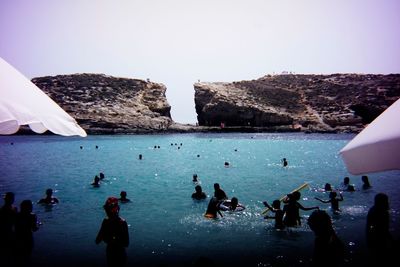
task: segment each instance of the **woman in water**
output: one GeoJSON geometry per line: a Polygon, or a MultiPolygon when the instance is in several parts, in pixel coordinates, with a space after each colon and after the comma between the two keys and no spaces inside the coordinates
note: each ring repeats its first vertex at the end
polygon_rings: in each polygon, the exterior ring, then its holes
{"type": "Polygon", "coordinates": [[[286,203],[283,209],[283,210],[285,214],[284,219],[284,223],[286,227],[292,227],[299,226],[301,225],[300,214],[299,210],[301,209],[306,211],[308,210],[319,209],[319,207],[313,207],[307,208],[301,205],[298,201],[300,199],[301,193],[297,191],[287,195],[287,200],[285,201],[286,203]]]}
{"type": "Polygon", "coordinates": [[[126,262],[126,253],[125,249],[129,244],[129,238],[128,227],[127,223],[124,219],[119,216],[119,210],[118,199],[114,197],[109,197],[106,202],[104,206],[103,206],[108,217],[103,220],[102,224],[95,241],[97,245],[98,244],[103,241],[107,244],[106,252],[107,258],[107,265],[114,267],[125,266],[126,262]]]}

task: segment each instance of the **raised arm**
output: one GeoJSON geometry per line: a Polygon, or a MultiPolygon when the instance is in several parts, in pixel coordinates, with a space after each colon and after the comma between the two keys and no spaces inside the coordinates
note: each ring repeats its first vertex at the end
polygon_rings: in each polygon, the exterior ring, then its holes
{"type": "Polygon", "coordinates": [[[329,200],[323,200],[317,197],[315,197],[315,199],[321,202],[325,203],[329,203],[331,201],[329,200]]]}

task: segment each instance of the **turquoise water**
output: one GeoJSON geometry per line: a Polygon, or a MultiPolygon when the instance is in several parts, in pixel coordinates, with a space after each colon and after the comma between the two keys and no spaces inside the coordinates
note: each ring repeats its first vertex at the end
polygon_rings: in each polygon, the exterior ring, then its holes
{"type": "Polygon", "coordinates": [[[303,227],[289,231],[275,232],[272,220],[264,220],[260,214],[263,210],[262,201],[272,202],[305,182],[310,183],[310,188],[303,190],[301,203],[306,207],[317,205],[331,213],[328,205],[315,201],[314,196],[327,199],[327,195],[317,190],[327,182],[335,186],[339,185],[344,176],[349,176],[357,191],[353,193],[344,192],[344,201],[340,203],[342,214],[333,217],[335,228],[340,238],[345,242],[350,264],[355,265],[365,258],[365,241],[364,232],[366,215],[373,202],[374,195],[379,192],[388,193],[391,204],[391,230],[397,238],[400,231],[400,198],[398,193],[400,173],[395,171],[369,175],[372,186],[371,190],[361,192],[361,177],[348,174],[338,152],[353,136],[348,135],[264,134],[182,134],[174,135],[92,136],[85,138],[68,138],[56,136],[0,136],[0,194],[12,190],[16,195],[16,205],[26,198],[36,201],[43,197],[46,188],[53,188],[61,203],[49,209],[39,205],[34,205],[34,210],[43,224],[38,232],[34,233],[35,247],[32,260],[35,264],[45,266],[55,265],[105,266],[105,245],[96,245],[94,239],[105,215],[102,206],[108,196],[119,196],[120,190],[125,190],[132,202],[121,205],[121,216],[128,221],[131,244],[127,250],[129,264],[135,266],[189,266],[201,257],[206,257],[217,265],[226,266],[274,266],[280,264],[288,266],[307,266],[312,252],[314,235],[305,223],[310,212],[302,211],[303,227]],[[236,196],[246,207],[246,211],[239,213],[224,212],[225,217],[215,220],[207,220],[203,216],[209,200],[193,201],[190,196],[194,192],[193,173],[198,174],[201,185],[208,196],[213,195],[213,184],[218,181],[229,197],[236,196]],[[103,172],[106,177],[99,188],[93,188],[90,184],[98,172],[103,172]],[[282,168],[280,160],[284,157],[288,159],[289,168],[282,168]],[[229,168],[224,167],[225,160],[231,164],[229,168]],[[143,154],[143,160],[138,159],[139,154],[143,154]]]}

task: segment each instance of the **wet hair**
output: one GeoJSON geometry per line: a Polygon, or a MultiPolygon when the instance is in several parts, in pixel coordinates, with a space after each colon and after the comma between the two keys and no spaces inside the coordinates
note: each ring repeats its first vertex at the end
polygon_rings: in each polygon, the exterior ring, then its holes
{"type": "Polygon", "coordinates": [[[349,177],[345,177],[344,179],[344,183],[346,183],[346,184],[350,182],[350,178],[349,177]]]}
{"type": "Polygon", "coordinates": [[[273,208],[278,209],[280,208],[280,200],[277,199],[273,201],[272,206],[273,208]]]}
{"type": "Polygon", "coordinates": [[[219,183],[214,183],[214,187],[215,189],[219,189],[220,187],[219,183]]]}
{"type": "Polygon", "coordinates": [[[332,190],[331,184],[330,183],[326,183],[324,187],[325,191],[329,191],[332,190]]]}
{"type": "Polygon", "coordinates": [[[53,191],[51,188],[48,188],[46,191],[46,195],[52,195],[53,191]]]}
{"type": "Polygon", "coordinates": [[[326,211],[320,210],[314,210],[308,219],[308,224],[311,230],[317,235],[325,235],[330,234],[333,230],[331,218],[326,211]]]}
{"type": "Polygon", "coordinates": [[[122,196],[126,196],[127,194],[127,192],[125,191],[121,191],[120,195],[122,196]]]}
{"type": "Polygon", "coordinates": [[[389,208],[389,199],[387,195],[383,193],[379,193],[375,195],[374,201],[374,205],[378,208],[386,210],[390,209],[389,208]]]}
{"type": "Polygon", "coordinates": [[[238,199],[236,197],[232,197],[231,202],[231,203],[235,203],[238,204],[238,199]]]}
{"type": "Polygon", "coordinates": [[[32,201],[30,200],[23,200],[20,205],[21,213],[31,213],[33,209],[32,201]]]}

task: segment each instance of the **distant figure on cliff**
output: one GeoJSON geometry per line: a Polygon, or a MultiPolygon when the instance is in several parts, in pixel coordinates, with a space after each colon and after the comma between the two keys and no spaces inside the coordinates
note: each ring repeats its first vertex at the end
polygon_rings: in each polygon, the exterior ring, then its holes
{"type": "Polygon", "coordinates": [[[287,167],[288,165],[288,163],[286,158],[283,158],[282,161],[283,167],[287,167]]]}
{"type": "Polygon", "coordinates": [[[38,203],[39,204],[53,205],[59,203],[59,200],[55,197],[53,197],[53,190],[50,188],[48,188],[45,193],[46,195],[46,197],[39,200],[38,203]]]}

